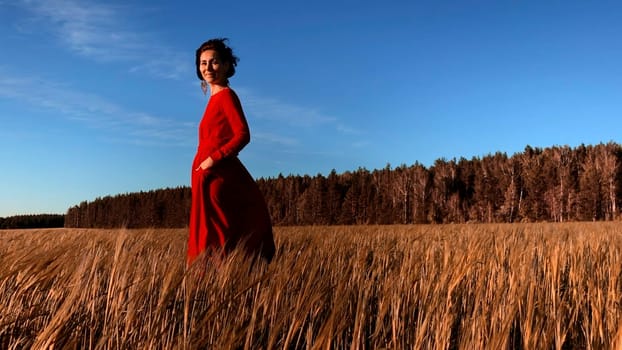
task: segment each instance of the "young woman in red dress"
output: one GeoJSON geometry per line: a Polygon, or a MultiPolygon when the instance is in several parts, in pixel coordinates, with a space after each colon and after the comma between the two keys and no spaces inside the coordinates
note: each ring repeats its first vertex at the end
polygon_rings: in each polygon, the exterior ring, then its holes
{"type": "Polygon", "coordinates": [[[222,256],[240,245],[249,256],[259,256],[269,262],[275,253],[275,248],[270,217],[265,201],[256,183],[237,156],[241,149],[250,142],[249,128],[239,100],[236,94],[229,86],[229,78],[234,75],[238,59],[226,43],[227,39],[212,39],[202,44],[196,51],[196,71],[204,93],[209,85],[210,97],[199,126],[198,149],[192,165],[192,196],[187,255],[187,266],[191,265],[201,254],[205,254],[222,256]]]}

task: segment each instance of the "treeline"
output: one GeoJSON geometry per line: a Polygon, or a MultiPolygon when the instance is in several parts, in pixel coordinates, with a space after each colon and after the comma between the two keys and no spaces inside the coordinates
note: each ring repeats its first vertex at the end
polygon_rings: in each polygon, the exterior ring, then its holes
{"type": "MultiPolygon", "coordinates": [[[[500,222],[513,222],[615,220],[620,215],[621,182],[620,163],[622,159],[622,147],[615,142],[593,146],[557,146],[544,149],[527,146],[522,153],[517,153],[510,157],[500,152],[479,158],[452,160],[439,159],[429,168],[417,163],[410,166],[387,167],[371,171],[363,168],[339,174],[334,171],[327,175],[306,176],[293,175],[257,180],[265,196],[275,225],[323,225],[500,222]]],[[[183,227],[187,225],[191,196],[189,187],[179,188],[101,198],[69,209],[65,223],[69,227],[183,227]]]]}
{"type": "Polygon", "coordinates": [[[370,171],[363,169],[342,174],[332,173],[326,177],[291,176],[259,181],[268,202],[275,223],[287,225],[332,224],[383,224],[493,222],[512,222],[614,220],[619,216],[620,186],[620,162],[622,158],[622,147],[611,142],[594,146],[535,148],[527,146],[523,152],[510,157],[501,152],[480,158],[453,160],[438,159],[429,169],[420,164],[370,171]]]}
{"type": "Polygon", "coordinates": [[[18,229],[41,228],[51,228],[64,227],[64,215],[58,214],[37,214],[35,215],[19,215],[2,218],[0,216],[0,229],[18,229]]]}
{"type": "Polygon", "coordinates": [[[129,228],[152,227],[180,228],[187,226],[189,217],[191,198],[190,187],[176,187],[149,191],[123,194],[98,198],[91,202],[84,201],[76,206],[69,208],[65,217],[65,227],[106,228],[112,228],[125,227],[129,228]]]}

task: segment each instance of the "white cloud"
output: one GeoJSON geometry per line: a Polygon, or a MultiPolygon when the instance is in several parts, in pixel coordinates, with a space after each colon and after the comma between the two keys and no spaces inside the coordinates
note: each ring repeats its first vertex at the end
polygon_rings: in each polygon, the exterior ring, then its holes
{"type": "MultiPolygon", "coordinates": [[[[192,66],[186,62],[187,58],[174,50],[161,44],[155,34],[150,34],[138,26],[139,21],[131,21],[126,14],[138,11],[128,6],[117,6],[91,1],[63,0],[23,0],[20,4],[34,16],[26,23],[20,23],[21,28],[33,28],[48,27],[68,49],[77,54],[99,62],[116,62],[120,61],[130,63],[130,72],[144,72],[155,77],[176,79],[187,75],[191,72],[192,66]]],[[[140,17],[141,13],[134,13],[135,17],[140,17]]]]}
{"type": "Polygon", "coordinates": [[[344,134],[351,134],[355,135],[362,134],[362,131],[358,129],[351,127],[341,123],[338,123],[336,127],[338,128],[336,129],[344,134]]]}
{"type": "Polygon", "coordinates": [[[259,119],[274,121],[296,127],[329,127],[343,134],[361,134],[361,131],[351,126],[345,124],[337,118],[323,113],[315,108],[303,106],[287,103],[271,97],[259,96],[248,89],[242,88],[236,90],[240,96],[245,110],[247,114],[259,119]]]}
{"type": "Polygon", "coordinates": [[[79,122],[91,127],[108,131],[112,134],[131,137],[133,143],[150,144],[166,143],[168,145],[174,145],[187,146],[194,142],[194,138],[196,125],[186,122],[181,122],[149,114],[144,112],[129,110],[98,95],[75,90],[69,86],[37,78],[21,76],[18,78],[10,76],[0,67],[0,98],[4,97],[22,102],[34,108],[56,111],[65,118],[79,122]]]}
{"type": "Polygon", "coordinates": [[[331,124],[337,122],[336,118],[323,114],[316,109],[304,107],[280,101],[274,98],[259,96],[245,89],[237,89],[243,102],[244,107],[248,114],[260,119],[263,119],[285,123],[289,125],[305,127],[314,126],[324,124],[331,124]]]}
{"type": "MultiPolygon", "coordinates": [[[[253,139],[260,142],[279,146],[279,152],[303,155],[341,155],[343,151],[329,151],[309,152],[304,150],[310,133],[312,134],[325,135],[329,138],[337,134],[342,138],[363,137],[366,133],[361,130],[343,123],[340,119],[324,114],[317,109],[297,105],[283,102],[276,98],[261,96],[246,88],[236,88],[242,102],[244,110],[249,118],[254,120],[251,130],[253,139]]],[[[350,146],[359,149],[366,146],[369,141],[365,140],[352,140],[350,146]]],[[[330,148],[331,140],[327,138],[325,145],[330,148]]]]}
{"type": "Polygon", "coordinates": [[[259,141],[273,144],[277,144],[283,146],[294,146],[300,144],[299,140],[290,137],[279,135],[273,133],[259,132],[252,132],[252,138],[259,141]]]}

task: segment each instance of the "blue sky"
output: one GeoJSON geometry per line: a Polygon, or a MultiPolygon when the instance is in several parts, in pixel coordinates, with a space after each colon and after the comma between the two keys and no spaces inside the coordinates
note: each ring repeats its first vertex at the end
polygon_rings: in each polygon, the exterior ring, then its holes
{"type": "Polygon", "coordinates": [[[206,39],[226,36],[241,60],[231,85],[241,97],[253,138],[240,157],[255,177],[341,172],[362,167],[372,169],[418,162],[430,167],[438,158],[480,157],[500,150],[512,155],[528,145],[540,147],[618,142],[622,123],[622,5],[616,1],[372,1],[199,1],[195,2],[70,0],[0,1],[0,216],[35,213],[61,213],[82,201],[122,193],[189,185],[190,167],[197,143],[197,126],[206,103],[194,71],[194,50],[206,39]]]}

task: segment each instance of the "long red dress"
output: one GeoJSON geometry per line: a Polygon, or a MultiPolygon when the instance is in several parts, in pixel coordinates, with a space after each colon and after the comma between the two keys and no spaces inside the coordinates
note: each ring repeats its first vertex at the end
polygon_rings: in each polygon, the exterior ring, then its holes
{"type": "Polygon", "coordinates": [[[192,199],[189,228],[187,259],[188,267],[201,253],[216,254],[227,253],[241,243],[248,255],[259,255],[270,262],[275,252],[271,221],[265,201],[255,181],[237,157],[238,153],[250,140],[249,128],[239,100],[234,91],[228,87],[211,96],[199,126],[199,145],[192,167],[192,199]],[[195,170],[210,155],[215,164],[206,170],[195,170]]]}

